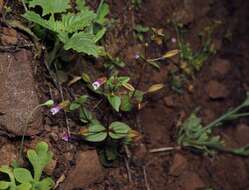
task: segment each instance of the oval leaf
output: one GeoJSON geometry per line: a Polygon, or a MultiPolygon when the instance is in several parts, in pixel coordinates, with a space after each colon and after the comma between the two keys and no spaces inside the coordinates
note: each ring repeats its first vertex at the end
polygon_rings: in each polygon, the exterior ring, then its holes
{"type": "Polygon", "coordinates": [[[118,121],[111,123],[110,127],[109,125],[109,130],[110,132],[109,133],[110,137],[114,139],[118,139],[126,137],[128,135],[130,128],[127,124],[120,122],[116,122],[118,121]]]}
{"type": "Polygon", "coordinates": [[[0,181],[0,189],[3,190],[8,189],[9,185],[10,185],[10,182],[2,181],[0,181]]]}
{"type": "Polygon", "coordinates": [[[24,168],[18,168],[14,169],[14,175],[16,179],[19,183],[28,183],[34,180],[33,179],[33,178],[29,170],[28,170],[24,168]]]}
{"type": "Polygon", "coordinates": [[[121,103],[121,98],[118,96],[112,95],[108,95],[107,97],[110,104],[111,104],[115,111],[119,112],[119,110],[121,103]]]}

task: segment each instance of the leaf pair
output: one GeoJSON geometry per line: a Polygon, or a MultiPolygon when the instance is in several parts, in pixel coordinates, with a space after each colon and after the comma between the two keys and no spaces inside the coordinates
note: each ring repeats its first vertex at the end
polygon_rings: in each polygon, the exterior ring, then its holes
{"type": "Polygon", "coordinates": [[[129,131],[131,130],[129,126],[127,124],[120,122],[117,121],[112,123],[111,124],[108,128],[106,128],[98,122],[90,124],[90,126],[86,129],[88,130],[83,130],[81,131],[81,135],[83,135],[87,141],[94,142],[100,142],[105,140],[108,136],[113,139],[116,140],[128,137],[129,131]]]}

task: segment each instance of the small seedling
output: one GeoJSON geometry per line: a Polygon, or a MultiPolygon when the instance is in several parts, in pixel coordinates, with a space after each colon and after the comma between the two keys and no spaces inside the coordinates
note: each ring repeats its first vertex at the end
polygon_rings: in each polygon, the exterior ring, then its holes
{"type": "Polygon", "coordinates": [[[29,8],[33,8],[38,6],[42,8],[42,16],[31,10],[27,10],[23,17],[55,33],[57,39],[55,43],[55,46],[50,59],[54,59],[55,58],[60,46],[60,43],[62,43],[65,50],[72,49],[80,53],[83,53],[97,57],[103,53],[103,48],[95,44],[103,37],[106,31],[105,25],[107,20],[106,21],[106,17],[109,11],[108,5],[102,0],[96,14],[92,11],[86,6],[84,1],[80,0],[76,0],[76,5],[77,13],[69,12],[71,8],[70,4],[70,0],[30,0],[28,2],[29,8]]]}
{"type": "Polygon", "coordinates": [[[230,149],[226,148],[224,142],[222,141],[220,136],[213,134],[213,129],[219,127],[226,121],[238,119],[241,117],[249,116],[249,112],[241,112],[242,109],[249,106],[249,93],[247,93],[247,98],[242,104],[235,108],[228,111],[217,119],[209,124],[207,126],[203,127],[201,120],[196,114],[197,113],[192,113],[188,119],[184,122],[178,133],[178,139],[177,141],[180,146],[185,147],[190,147],[198,150],[207,154],[212,155],[216,150],[231,153],[236,155],[245,156],[249,156],[249,144],[243,147],[236,149],[230,149]]]}
{"type": "Polygon", "coordinates": [[[150,28],[139,24],[137,25],[136,25],[134,29],[135,35],[138,40],[142,42],[144,41],[144,35],[150,31],[150,28]]]}
{"type": "Polygon", "coordinates": [[[49,177],[43,178],[44,179],[41,178],[42,174],[42,172],[45,167],[52,159],[53,154],[52,153],[48,151],[48,147],[47,143],[43,142],[39,142],[36,146],[35,150],[30,149],[27,153],[27,157],[31,164],[34,172],[32,176],[31,172],[27,169],[18,167],[14,168],[7,166],[1,166],[0,168],[0,172],[7,174],[9,178],[9,181],[0,180],[0,190],[48,190],[52,189],[54,185],[54,181],[49,177]]]}
{"type": "Polygon", "coordinates": [[[194,71],[199,71],[202,67],[204,63],[209,57],[211,55],[215,53],[215,50],[213,49],[212,38],[214,27],[209,27],[205,28],[204,32],[199,35],[201,43],[201,46],[199,50],[195,52],[192,49],[189,43],[185,42],[184,39],[183,35],[182,26],[181,24],[175,24],[174,23],[177,34],[178,43],[178,47],[180,51],[181,65],[181,69],[187,74],[192,75],[194,71]]]}

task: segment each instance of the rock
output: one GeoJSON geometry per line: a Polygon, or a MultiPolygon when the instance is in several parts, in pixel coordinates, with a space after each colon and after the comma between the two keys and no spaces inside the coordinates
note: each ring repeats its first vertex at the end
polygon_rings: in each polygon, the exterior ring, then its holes
{"type": "Polygon", "coordinates": [[[173,96],[168,96],[163,99],[164,101],[164,103],[166,106],[171,108],[175,106],[175,105],[174,101],[173,96]]]}
{"type": "Polygon", "coordinates": [[[95,150],[91,150],[82,152],[84,151],[79,152],[76,159],[76,163],[75,168],[74,168],[70,171],[69,172],[67,177],[63,186],[63,190],[72,190],[78,188],[84,188],[91,184],[96,182],[102,179],[104,175],[103,174],[102,168],[100,164],[98,156],[95,150]]]}
{"type": "Polygon", "coordinates": [[[16,30],[15,30],[11,28],[4,27],[2,33],[1,37],[1,41],[2,45],[16,45],[18,41],[17,37],[17,33],[16,30]]]}
{"type": "MultiPolygon", "coordinates": [[[[32,74],[32,68],[30,63],[32,59],[32,53],[24,49],[14,54],[10,54],[4,53],[0,54],[0,61],[1,65],[0,70],[0,112],[5,113],[0,116],[0,128],[16,135],[22,135],[24,127],[27,125],[27,120],[30,114],[35,107],[40,104],[35,86],[34,78],[32,74]]],[[[26,135],[33,135],[39,132],[41,128],[42,122],[42,115],[40,111],[36,111],[32,116],[28,130],[26,135]]]]}
{"type": "Polygon", "coordinates": [[[239,124],[235,129],[235,138],[238,139],[239,146],[244,146],[249,143],[249,126],[245,124],[239,124]]]}
{"type": "Polygon", "coordinates": [[[207,90],[208,96],[212,99],[221,99],[226,98],[229,94],[229,93],[228,89],[224,85],[217,81],[213,80],[209,82],[208,82],[206,90],[207,90]]]}
{"type": "Polygon", "coordinates": [[[14,160],[18,160],[18,154],[19,152],[17,147],[11,144],[6,144],[2,146],[0,150],[1,159],[0,160],[0,166],[3,165],[11,165],[14,160]]]}
{"type": "Polygon", "coordinates": [[[205,185],[201,178],[196,173],[190,172],[186,172],[181,178],[183,186],[183,190],[195,190],[203,188],[205,188],[205,185]]]}
{"type": "Polygon", "coordinates": [[[185,157],[180,154],[176,153],[174,157],[173,162],[170,168],[169,173],[169,174],[173,176],[177,176],[181,175],[186,168],[188,163],[185,157]]]}
{"type": "Polygon", "coordinates": [[[139,143],[134,149],[133,151],[132,151],[135,158],[142,160],[144,159],[147,153],[147,150],[145,144],[141,143],[139,143]]]}
{"type": "Polygon", "coordinates": [[[231,65],[229,61],[224,59],[217,59],[213,65],[211,69],[211,73],[215,75],[219,75],[224,76],[230,71],[231,67],[231,65]]]}

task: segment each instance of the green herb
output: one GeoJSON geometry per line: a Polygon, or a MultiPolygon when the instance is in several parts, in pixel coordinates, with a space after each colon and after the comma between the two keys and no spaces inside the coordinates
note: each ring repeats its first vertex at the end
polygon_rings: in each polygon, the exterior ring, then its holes
{"type": "Polygon", "coordinates": [[[215,136],[213,133],[213,129],[219,127],[226,121],[238,119],[238,118],[248,116],[249,114],[248,112],[239,112],[244,108],[249,107],[249,93],[247,93],[247,98],[242,104],[235,108],[230,110],[224,114],[214,121],[204,127],[203,126],[200,118],[195,114],[197,113],[192,113],[188,119],[184,122],[178,134],[178,144],[184,147],[191,147],[201,151],[208,154],[212,154],[217,150],[230,153],[237,155],[244,156],[249,156],[249,144],[244,147],[239,148],[235,149],[231,149],[225,148],[224,142],[221,139],[219,135],[215,136]]]}
{"type": "Polygon", "coordinates": [[[0,189],[3,190],[49,190],[53,188],[54,184],[53,180],[49,177],[48,177],[41,179],[42,172],[45,167],[52,159],[53,154],[52,153],[48,151],[48,147],[47,143],[43,142],[39,142],[36,147],[35,150],[30,149],[27,153],[27,157],[33,167],[34,175],[32,175],[30,171],[27,169],[18,167],[16,168],[12,168],[8,166],[1,166],[0,168],[0,172],[7,174],[9,178],[9,181],[0,181],[0,189]]]}
{"type": "Polygon", "coordinates": [[[64,44],[64,49],[67,50],[72,49],[80,53],[83,53],[97,57],[103,53],[103,48],[95,44],[105,35],[106,29],[104,26],[106,22],[106,17],[109,11],[108,5],[102,2],[98,9],[97,14],[92,11],[85,5],[84,1],[77,0],[76,3],[77,12],[75,13],[69,12],[70,7],[71,8],[69,0],[32,0],[28,2],[29,8],[33,8],[39,5],[42,9],[42,16],[31,10],[26,11],[23,17],[55,33],[59,41],[64,44]],[[60,14],[60,18],[54,15],[60,14]]]}

